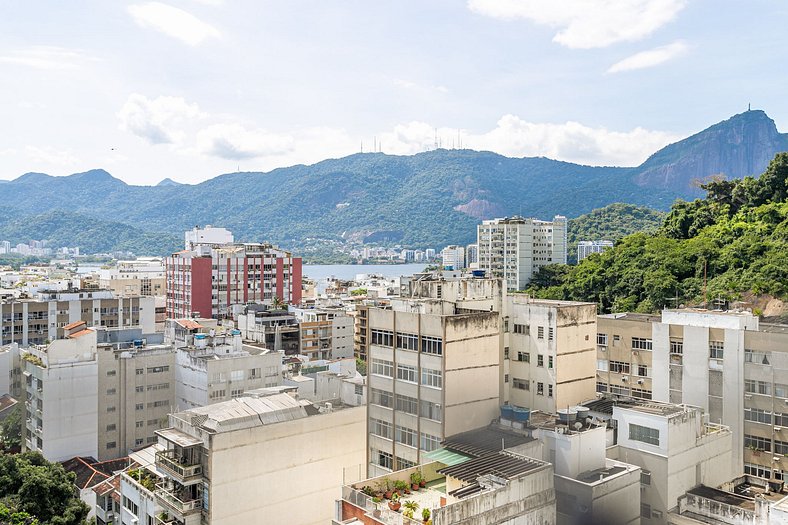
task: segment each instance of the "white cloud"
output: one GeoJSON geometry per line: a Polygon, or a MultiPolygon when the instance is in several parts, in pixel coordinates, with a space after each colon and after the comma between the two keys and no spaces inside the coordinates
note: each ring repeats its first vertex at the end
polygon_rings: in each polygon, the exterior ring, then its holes
{"type": "Polygon", "coordinates": [[[468,7],[473,11],[483,15],[507,20],[516,19],[526,19],[538,24],[558,29],[552,41],[570,48],[579,48],[583,49],[605,47],[618,42],[639,40],[651,34],[664,25],[671,21],[686,4],[686,0],[468,0],[468,7]]]}
{"type": "Polygon", "coordinates": [[[182,128],[183,122],[206,117],[200,110],[197,104],[190,104],[180,97],[160,96],[154,99],[149,99],[143,95],[134,93],[130,95],[126,102],[117,114],[120,121],[120,129],[132,133],[145,139],[153,144],[174,143],[182,141],[185,134],[182,128]]]}
{"type": "MultiPolygon", "coordinates": [[[[472,134],[462,130],[458,139],[458,130],[447,128],[437,129],[438,139],[443,147],[449,147],[461,140],[463,148],[491,151],[508,156],[542,156],[558,160],[591,165],[610,165],[631,166],[638,165],[658,149],[681,138],[674,134],[637,128],[623,132],[589,127],[576,122],[557,124],[528,122],[514,115],[504,115],[497,123],[496,127],[486,132],[472,134]]],[[[384,153],[411,154],[434,148],[436,137],[436,127],[424,122],[416,121],[396,126],[393,131],[379,135],[384,153]]]]}
{"type": "Polygon", "coordinates": [[[16,65],[46,70],[70,70],[77,69],[83,66],[87,62],[94,61],[97,59],[79,50],[51,46],[34,46],[24,49],[11,51],[0,56],[0,63],[16,65]]]}
{"type": "Polygon", "coordinates": [[[444,94],[449,92],[448,88],[442,85],[422,85],[408,80],[400,79],[395,79],[394,84],[399,87],[408,90],[420,91],[425,92],[435,92],[444,93],[444,94]]]}
{"type": "Polygon", "coordinates": [[[678,41],[668,45],[637,53],[614,64],[608,69],[608,73],[615,73],[652,67],[661,64],[674,58],[686,52],[687,46],[684,42],[678,41]]]}
{"type": "Polygon", "coordinates": [[[43,147],[27,146],[24,151],[26,156],[36,163],[42,163],[59,166],[70,166],[79,162],[79,158],[70,149],[66,150],[60,150],[50,147],[43,147]]]}
{"type": "Polygon", "coordinates": [[[151,28],[177,39],[191,46],[198,45],[206,39],[213,37],[217,38],[221,35],[217,29],[184,10],[158,2],[146,2],[148,3],[130,5],[127,9],[138,25],[145,28],[151,28]]]}
{"type": "Polygon", "coordinates": [[[211,125],[197,133],[197,148],[203,153],[209,155],[231,160],[237,160],[285,154],[293,148],[294,137],[287,134],[277,134],[258,129],[249,129],[239,124],[224,123],[211,125]]]}

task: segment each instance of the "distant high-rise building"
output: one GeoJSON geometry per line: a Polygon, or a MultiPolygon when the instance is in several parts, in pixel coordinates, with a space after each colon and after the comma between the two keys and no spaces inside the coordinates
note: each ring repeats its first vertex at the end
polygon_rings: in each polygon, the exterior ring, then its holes
{"type": "Polygon", "coordinates": [[[479,268],[487,271],[493,276],[504,278],[508,291],[524,289],[533,276],[542,266],[559,263],[565,264],[567,255],[567,221],[565,217],[555,216],[553,221],[543,221],[531,218],[516,217],[487,220],[477,227],[477,239],[479,268]]]}
{"type": "Polygon", "coordinates": [[[204,229],[197,226],[189,231],[185,232],[185,250],[191,250],[199,245],[219,245],[230,244],[234,242],[233,234],[228,230],[224,228],[220,228],[207,225],[204,229]]]}
{"type": "Polygon", "coordinates": [[[469,268],[474,267],[478,265],[478,244],[468,244],[466,247],[466,264],[469,268]]]}
{"type": "Polygon", "coordinates": [[[4,254],[8,254],[11,253],[11,243],[8,241],[0,241],[0,253],[4,254]]]}
{"type": "Polygon", "coordinates": [[[578,263],[592,253],[600,253],[606,249],[614,246],[613,241],[605,240],[595,240],[593,241],[580,241],[577,245],[577,261],[578,263]]]}
{"type": "Polygon", "coordinates": [[[255,302],[270,304],[280,301],[286,304],[299,304],[301,299],[302,262],[300,258],[292,257],[291,253],[266,243],[256,243],[206,244],[201,241],[197,243],[189,241],[189,232],[203,240],[209,237],[218,239],[228,238],[226,234],[208,235],[201,234],[208,229],[187,232],[187,243],[193,248],[174,253],[166,259],[167,309],[167,318],[188,318],[196,314],[208,318],[232,317],[232,306],[255,302]]]}
{"type": "Polygon", "coordinates": [[[429,248],[425,250],[425,257],[428,259],[434,259],[436,256],[436,250],[431,248],[429,248]]]}
{"type": "Polygon", "coordinates": [[[441,251],[442,262],[444,267],[448,269],[453,269],[457,270],[465,268],[465,248],[457,245],[449,245],[441,251]]]}

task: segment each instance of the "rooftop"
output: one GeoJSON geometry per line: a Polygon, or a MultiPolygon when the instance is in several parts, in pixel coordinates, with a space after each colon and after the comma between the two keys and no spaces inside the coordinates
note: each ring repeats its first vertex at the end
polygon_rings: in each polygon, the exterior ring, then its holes
{"type": "Polygon", "coordinates": [[[748,510],[754,510],[754,499],[738,495],[733,493],[710,487],[700,485],[686,492],[687,493],[720,503],[741,508],[748,510]]]}
{"type": "Polygon", "coordinates": [[[512,431],[504,429],[496,425],[481,428],[454,435],[446,438],[442,444],[444,449],[474,457],[479,457],[492,454],[496,454],[504,448],[512,448],[533,441],[534,438],[512,431]]]}
{"type": "Polygon", "coordinates": [[[628,398],[612,398],[606,397],[601,399],[585,402],[583,405],[591,411],[605,414],[612,415],[614,407],[630,409],[649,414],[669,417],[697,409],[686,405],[681,405],[666,403],[650,400],[644,400],[628,398]]]}
{"type": "Polygon", "coordinates": [[[494,454],[490,454],[472,459],[466,462],[440,469],[438,473],[455,478],[470,484],[475,483],[480,476],[493,475],[507,479],[516,479],[526,473],[544,466],[545,462],[503,451],[494,454]]]}

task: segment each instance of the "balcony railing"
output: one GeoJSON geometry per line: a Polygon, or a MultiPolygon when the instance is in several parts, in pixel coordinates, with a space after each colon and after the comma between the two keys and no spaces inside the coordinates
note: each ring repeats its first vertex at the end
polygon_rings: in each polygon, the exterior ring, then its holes
{"type": "Polygon", "coordinates": [[[168,507],[173,510],[178,514],[182,516],[201,510],[201,500],[197,499],[186,501],[181,500],[174,493],[167,489],[164,485],[161,484],[156,487],[155,493],[156,497],[168,507]]]}
{"type": "Polygon", "coordinates": [[[193,461],[186,459],[178,458],[173,450],[165,450],[156,453],[156,466],[165,470],[180,481],[187,481],[201,476],[202,472],[202,465],[197,461],[193,461]]]}

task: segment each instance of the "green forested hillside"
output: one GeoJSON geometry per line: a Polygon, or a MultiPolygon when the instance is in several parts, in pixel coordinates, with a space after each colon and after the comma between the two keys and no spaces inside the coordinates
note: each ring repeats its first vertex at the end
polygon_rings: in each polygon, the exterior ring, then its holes
{"type": "Polygon", "coordinates": [[[568,257],[570,265],[575,263],[577,254],[577,242],[584,240],[609,240],[617,242],[624,236],[639,232],[651,233],[659,228],[666,214],[662,212],[651,208],[622,203],[614,203],[597,209],[568,221],[568,257]]]}
{"type": "Polygon", "coordinates": [[[558,298],[598,302],[602,311],[653,311],[673,304],[674,297],[687,304],[705,304],[717,299],[732,301],[749,292],[785,298],[788,294],[788,159],[788,153],[779,153],[759,178],[748,177],[738,180],[715,179],[703,185],[707,197],[690,202],[679,201],[673,206],[660,229],[653,234],[639,233],[625,237],[612,249],[591,256],[574,267],[552,266],[534,280],[530,292],[540,297],[558,298]],[[706,293],[704,298],[704,271],[707,279],[706,293]]]}

